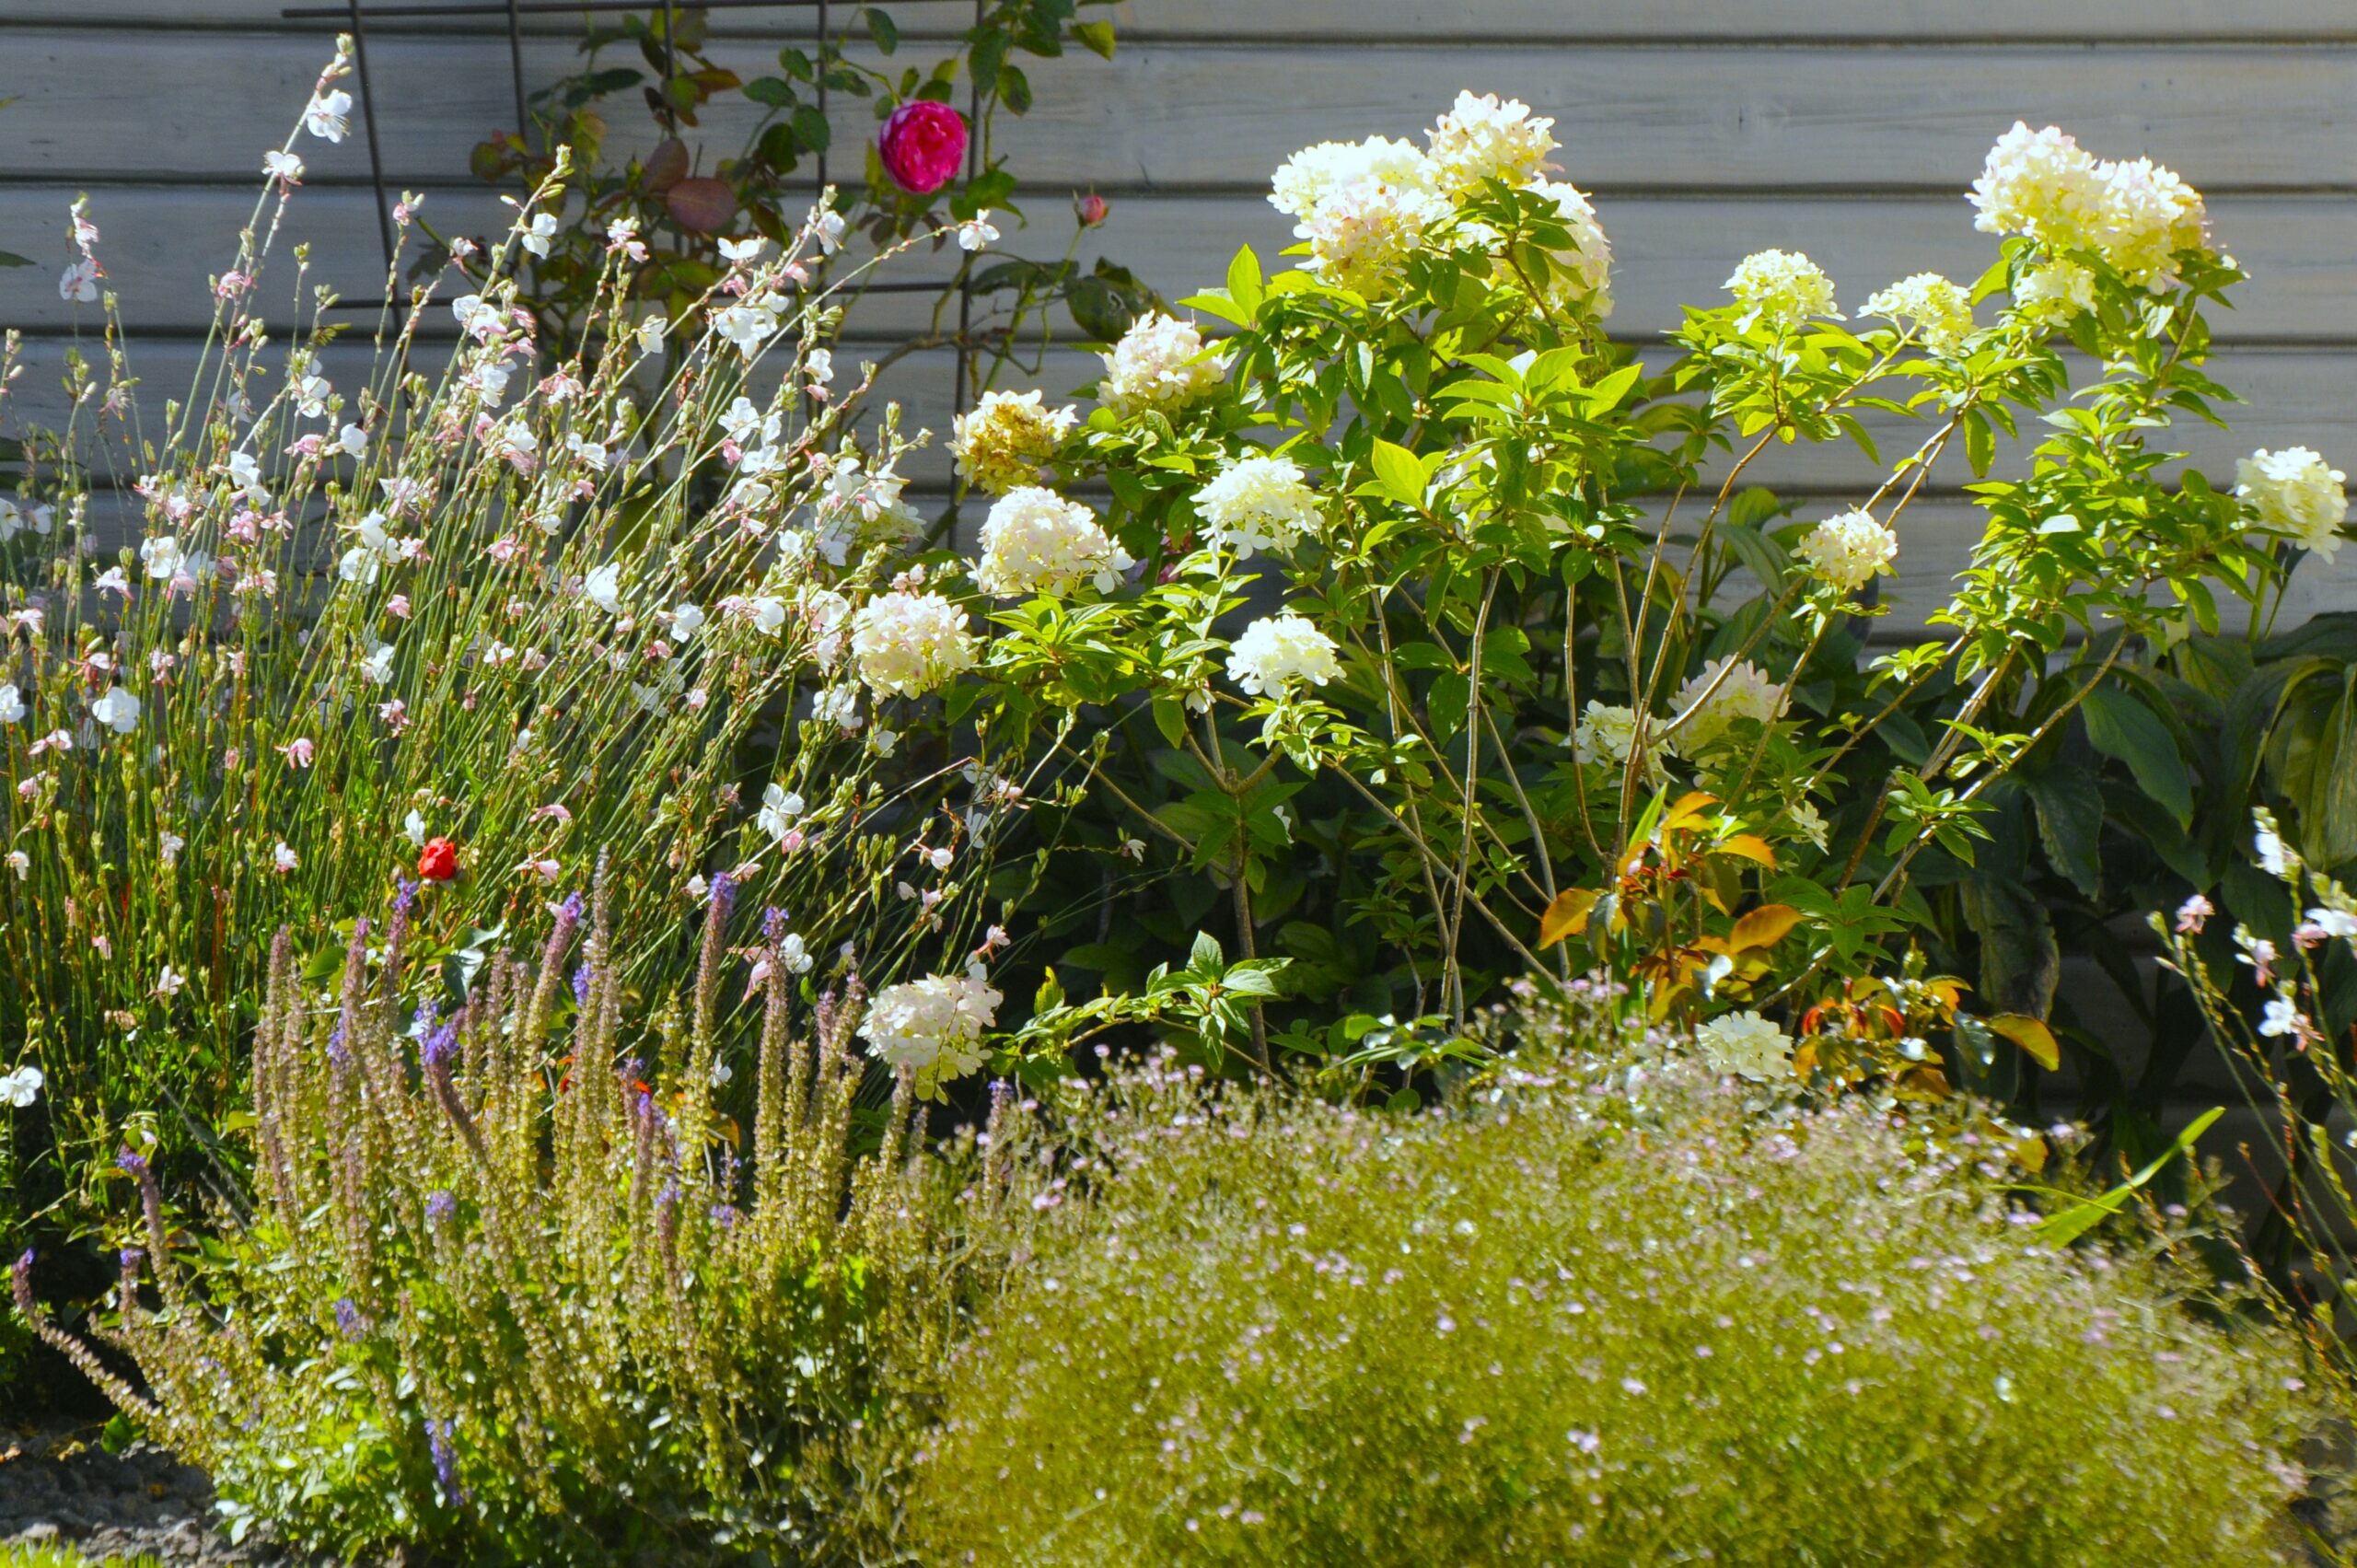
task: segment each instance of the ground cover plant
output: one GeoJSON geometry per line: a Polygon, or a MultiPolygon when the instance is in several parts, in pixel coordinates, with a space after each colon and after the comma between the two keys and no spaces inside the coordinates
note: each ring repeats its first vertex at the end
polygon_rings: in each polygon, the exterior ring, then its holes
{"type": "Polygon", "coordinates": [[[2262,1324],[2197,1324],[2180,1299],[2209,1289],[2147,1237],[2128,1248],[2057,1249],[2013,1194],[2014,1171],[1989,1144],[1852,1098],[1812,1109],[1782,1104],[1691,1058],[1629,1062],[1593,1021],[1526,1051],[1439,1111],[1405,1119],[1289,1092],[1217,1093],[1167,1058],[1066,1099],[1057,1140],[998,1153],[1015,1185],[982,1233],[1021,1261],[955,1355],[943,1424],[918,1467],[911,1512],[939,1561],[993,1562],[1875,1562],[2051,1564],[2304,1562],[2282,1507],[2303,1479],[2289,1446],[2306,1419],[2291,1339],[2262,1324]]]}

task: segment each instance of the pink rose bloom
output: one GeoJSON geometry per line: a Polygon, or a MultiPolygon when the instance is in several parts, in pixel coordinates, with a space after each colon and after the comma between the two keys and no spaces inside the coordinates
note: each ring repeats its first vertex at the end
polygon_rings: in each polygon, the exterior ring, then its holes
{"type": "Polygon", "coordinates": [[[904,104],[892,112],[878,132],[877,147],[885,170],[901,187],[913,194],[929,195],[957,178],[968,144],[968,128],[962,115],[946,104],[921,99],[904,104]]]}

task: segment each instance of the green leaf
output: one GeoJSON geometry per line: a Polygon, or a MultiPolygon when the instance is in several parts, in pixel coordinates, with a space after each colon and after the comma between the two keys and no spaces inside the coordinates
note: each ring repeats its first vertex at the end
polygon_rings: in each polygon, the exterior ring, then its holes
{"type": "Polygon", "coordinates": [[[1109,61],[1114,57],[1115,44],[1114,24],[1105,21],[1093,21],[1074,24],[1073,28],[1074,36],[1093,52],[1109,61]]]}
{"type": "Polygon", "coordinates": [[[887,13],[878,7],[869,6],[863,13],[872,39],[880,53],[889,55],[897,51],[900,37],[896,24],[887,13]]]}
{"type": "Polygon", "coordinates": [[[774,108],[791,108],[799,102],[799,96],[791,84],[778,77],[761,76],[746,83],[743,89],[745,96],[757,102],[774,108]]]}
{"type": "Polygon", "coordinates": [[[1157,697],[1152,701],[1152,714],[1156,726],[1167,744],[1175,749],[1183,747],[1186,734],[1186,718],[1181,705],[1176,698],[1157,697]]]}
{"type": "Polygon", "coordinates": [[[1260,265],[1254,250],[1248,245],[1239,249],[1232,260],[1226,273],[1226,285],[1229,297],[1243,314],[1242,325],[1249,326],[1256,320],[1265,296],[1260,265]]]}
{"type": "Polygon", "coordinates": [[[1731,522],[1723,522],[1718,530],[1730,551],[1771,596],[1782,593],[1790,570],[1790,557],[1782,545],[1753,528],[1731,522]]]}
{"type": "Polygon", "coordinates": [[[1402,505],[1413,508],[1421,508],[1424,493],[1424,473],[1422,464],[1408,448],[1378,438],[1374,447],[1372,461],[1376,475],[1385,493],[1402,505]]]}
{"type": "Polygon", "coordinates": [[[0,267],[18,267],[30,266],[35,264],[31,259],[11,252],[0,250],[0,267]]]}
{"type": "Polygon", "coordinates": [[[2098,842],[2105,816],[2104,801],[2094,778],[2084,770],[2065,764],[2022,774],[2021,783],[2035,809],[2040,840],[2051,863],[2092,900],[2100,897],[2101,879],[2098,842]]]}
{"type": "Polygon", "coordinates": [[[2050,1215],[2037,1227],[2038,1236],[2055,1247],[2065,1246],[2124,1207],[2131,1195],[2152,1180],[2172,1159],[2191,1150],[2201,1134],[2223,1115],[2223,1106],[2203,1113],[2180,1132],[2167,1149],[2117,1187],[2094,1199],[2084,1202],[2050,1215]]]}
{"type": "Polygon", "coordinates": [[[2190,778],[2169,727],[2132,695],[2111,685],[2098,682],[2080,704],[2090,740],[2096,749],[2126,764],[2144,792],[2169,810],[2182,826],[2190,823],[2192,806],[2190,778]]]}
{"type": "Polygon", "coordinates": [[[1190,954],[1190,970],[1215,972],[1224,968],[1224,950],[1215,937],[1206,932],[1199,932],[1194,938],[1190,954]]]}

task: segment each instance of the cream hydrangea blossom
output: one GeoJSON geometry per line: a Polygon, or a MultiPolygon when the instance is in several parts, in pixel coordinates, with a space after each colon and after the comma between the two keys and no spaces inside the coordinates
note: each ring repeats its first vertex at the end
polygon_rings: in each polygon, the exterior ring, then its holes
{"type": "MultiPolygon", "coordinates": [[[[1610,764],[1617,768],[1626,765],[1635,736],[1635,715],[1633,708],[1590,700],[1572,734],[1571,742],[1575,761],[1584,765],[1610,764]]],[[[1648,779],[1657,784],[1666,777],[1662,757],[1673,753],[1667,738],[1655,728],[1648,735],[1648,753],[1643,763],[1648,779]]]]}
{"type": "Polygon", "coordinates": [[[1709,1020],[1697,1028],[1696,1042],[1712,1069],[1760,1083],[1790,1075],[1794,1040],[1782,1028],[1755,1011],[1746,1010],[1709,1020]]]}
{"type": "Polygon", "coordinates": [[[1533,116],[1527,103],[1460,90],[1451,111],[1444,115],[1427,134],[1434,181],[1442,192],[1456,196],[1477,189],[1486,180],[1496,179],[1518,189],[1534,183],[1546,168],[1546,157],[1559,145],[1551,134],[1552,118],[1533,116]]]}
{"type": "Polygon", "coordinates": [[[1782,711],[1784,695],[1778,681],[1752,663],[1730,656],[1710,661],[1682,686],[1672,702],[1676,712],[1689,715],[1673,732],[1678,746],[1689,756],[1699,752],[1724,735],[1735,722],[1747,719],[1764,724],[1772,722],[1782,711]]]}
{"type": "Polygon", "coordinates": [[[911,1071],[919,1096],[935,1097],[942,1082],[975,1072],[984,1060],[981,1043],[1004,997],[978,975],[935,975],[884,988],[875,995],[857,1032],[867,1041],[871,1055],[895,1068],[911,1071]]]}
{"type": "Polygon", "coordinates": [[[1447,220],[1453,209],[1438,190],[1438,171],[1432,160],[1408,142],[1376,136],[1357,144],[1323,143],[1298,152],[1274,175],[1270,201],[1278,210],[1296,218],[1295,237],[1308,241],[1311,253],[1307,270],[1331,284],[1371,298],[1384,294],[1427,230],[1447,220]]]}
{"type": "Polygon", "coordinates": [[[997,495],[1038,482],[1039,470],[1051,459],[1077,422],[1077,412],[1068,406],[1051,411],[1044,406],[1042,393],[1037,389],[1018,394],[994,390],[984,393],[975,410],[954,419],[952,448],[959,474],[980,488],[997,495]]]}
{"type": "Polygon", "coordinates": [[[1846,593],[1864,587],[1876,575],[1889,575],[1899,543],[1896,533],[1864,510],[1851,510],[1818,522],[1800,541],[1795,552],[1805,561],[1814,576],[1846,593]]]}
{"type": "Polygon", "coordinates": [[[917,696],[932,691],[974,665],[978,648],[962,610],[938,592],[893,591],[877,597],[860,608],[853,621],[851,648],[860,678],[877,693],[917,696]]]}
{"type": "Polygon", "coordinates": [[[1912,323],[1923,346],[1933,354],[1948,354],[1957,348],[1975,327],[1969,296],[1963,288],[1939,273],[1927,272],[1911,275],[1869,297],[1863,308],[1863,314],[1902,323],[1912,323]]]}
{"type": "Polygon", "coordinates": [[[2166,276],[2177,253],[2206,245],[2206,207],[2201,196],[2172,171],[2148,158],[2099,162],[2067,134],[2051,125],[2033,133],[2019,120],[1992,147],[1968,198],[1977,210],[1976,226],[1984,232],[2029,236],[2054,249],[2096,248],[2130,281],[2150,286],[2166,276]]]}
{"type": "Polygon", "coordinates": [[[1108,371],[1100,384],[1099,400],[1120,414],[1151,409],[1170,414],[1202,400],[1225,380],[1225,369],[1215,354],[1208,354],[1197,327],[1158,312],[1150,312],[1135,320],[1111,352],[1101,356],[1108,371]]]}
{"type": "Polygon", "coordinates": [[[1598,319],[1608,317],[1613,308],[1608,286],[1612,257],[1610,245],[1586,194],[1569,183],[1539,181],[1528,188],[1555,203],[1559,217],[1570,232],[1573,249],[1548,252],[1553,270],[1548,284],[1548,293],[1557,304],[1583,304],[1598,319]]]}
{"type": "Polygon", "coordinates": [[[2344,471],[2328,467],[2320,453],[2300,446],[2272,452],[2261,448],[2237,462],[2236,494],[2251,505],[2263,526],[2294,539],[2301,546],[2331,562],[2343,541],[2340,529],[2349,515],[2344,471]]]}
{"type": "Polygon", "coordinates": [[[1251,454],[1231,462],[1199,492],[1195,502],[1212,544],[1233,551],[1237,560],[1248,560],[1258,550],[1289,553],[1306,532],[1316,532],[1321,519],[1318,494],[1306,482],[1299,465],[1289,458],[1251,454]]]}
{"type": "Polygon", "coordinates": [[[1747,255],[1724,285],[1747,309],[1741,324],[1744,330],[1759,320],[1780,330],[1790,330],[1813,318],[1840,319],[1831,281],[1826,273],[1803,252],[1769,250],[1747,255]]]}
{"type": "Polygon", "coordinates": [[[1226,667],[1228,675],[1246,694],[1282,696],[1304,681],[1321,686],[1341,674],[1337,645],[1304,617],[1289,611],[1252,621],[1234,643],[1226,667]]]}
{"type": "Polygon", "coordinates": [[[2067,260],[2058,260],[2025,272],[2013,290],[2017,308],[2034,319],[2059,326],[2095,308],[2095,277],[2086,267],[2067,260]]]}
{"type": "Polygon", "coordinates": [[[1001,598],[1036,593],[1062,598],[1084,580],[1092,580],[1100,592],[1109,592],[1118,585],[1118,575],[1135,563],[1108,534],[1088,506],[1063,498],[1042,487],[1026,486],[1008,491],[991,508],[981,533],[981,553],[974,579],[982,589],[1001,598]]]}

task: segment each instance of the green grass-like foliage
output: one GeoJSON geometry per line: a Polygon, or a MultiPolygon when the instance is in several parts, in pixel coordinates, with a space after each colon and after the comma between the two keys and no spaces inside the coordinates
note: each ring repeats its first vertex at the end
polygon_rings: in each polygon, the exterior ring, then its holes
{"type": "Polygon", "coordinates": [[[2163,1252],[2060,1251],[2036,1238],[1976,1148],[1895,1125],[1863,1102],[1761,1116],[1738,1089],[1675,1062],[1633,1071],[1552,1063],[1410,1121],[1278,1093],[1209,1095],[1171,1069],[1120,1078],[1071,1114],[1072,1154],[1046,1165],[1020,1155],[999,1242],[1025,1260],[955,1362],[946,1424],[922,1464],[911,1507],[942,1561],[1020,1563],[1610,1563],[2206,1564],[2285,1562],[2286,1438],[2300,1420],[2288,1350],[2266,1330],[2228,1336],[2189,1315],[2163,1252]]]}
{"type": "Polygon", "coordinates": [[[879,1429],[899,1420],[893,1368],[937,1365],[950,1320],[928,1161],[911,1153],[911,1079],[904,1073],[890,1111],[859,1112],[858,982],[818,1002],[813,1046],[789,1034],[794,982],[775,917],[752,940],[761,1005],[726,1009],[715,995],[730,951],[725,877],[709,905],[695,991],[629,1032],[606,914],[561,911],[536,964],[498,957],[447,1021],[403,1004],[403,912],[381,934],[361,927],[338,987],[308,989],[282,938],[254,1054],[254,1209],[199,1243],[175,1232],[153,1171],[126,1156],[143,1191],[146,1249],[126,1252],[114,1341],[138,1362],[153,1401],[110,1376],[86,1348],[38,1318],[19,1270],[19,1306],[156,1437],[211,1472],[237,1533],[266,1521],[284,1542],[352,1555],[403,1545],[466,1563],[867,1560],[880,1548],[870,1508],[879,1429]],[[729,1055],[752,1065],[749,1127],[725,1118],[712,1086],[729,1055]],[[585,976],[567,985],[568,951],[585,930],[585,976]],[[865,1430],[859,1474],[840,1440],[865,1430]]]}
{"type": "Polygon", "coordinates": [[[145,1554],[133,1558],[109,1557],[102,1559],[89,1557],[69,1548],[41,1545],[8,1546],[0,1544],[0,1568],[162,1568],[157,1559],[145,1554]]]}

